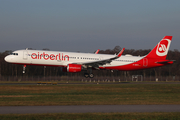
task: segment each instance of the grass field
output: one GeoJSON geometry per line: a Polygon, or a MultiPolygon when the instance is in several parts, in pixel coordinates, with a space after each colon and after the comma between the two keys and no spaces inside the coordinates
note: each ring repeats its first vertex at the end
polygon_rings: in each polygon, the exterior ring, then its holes
{"type": "Polygon", "coordinates": [[[86,84],[79,85],[75,84],[74,85],[69,85],[0,85],[0,106],[19,106],[19,105],[23,106],[46,105],[109,105],[114,104],[112,105],[121,104],[180,104],[180,84],[103,84],[94,84],[90,85],[86,84]]]}
{"type": "MultiPolygon", "coordinates": [[[[0,85],[0,106],[14,106],[25,105],[29,106],[34,105],[93,105],[114,104],[180,104],[180,84],[103,84],[97,84],[87,85],[89,84],[77,85],[78,84],[72,85],[73,84],[69,85],[0,85]]],[[[64,120],[72,120],[76,119],[81,120],[120,120],[118,119],[125,120],[180,120],[180,113],[90,113],[76,114],[58,113],[56,114],[14,114],[0,115],[0,120],[55,120],[59,119],[64,120]]]]}

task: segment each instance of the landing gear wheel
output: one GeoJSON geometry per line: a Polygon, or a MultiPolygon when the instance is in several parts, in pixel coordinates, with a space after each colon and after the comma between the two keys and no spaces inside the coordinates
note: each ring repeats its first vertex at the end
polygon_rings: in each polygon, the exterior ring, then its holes
{"type": "Polygon", "coordinates": [[[92,78],[95,76],[91,73],[90,75],[89,73],[89,77],[92,78]]]}
{"type": "Polygon", "coordinates": [[[88,73],[84,73],[84,77],[88,78],[89,76],[89,74],[88,73]]]}

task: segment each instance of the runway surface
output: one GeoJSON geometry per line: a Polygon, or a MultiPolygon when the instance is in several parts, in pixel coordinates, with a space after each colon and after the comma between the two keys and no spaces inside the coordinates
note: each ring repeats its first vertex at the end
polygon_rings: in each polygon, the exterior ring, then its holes
{"type": "MultiPolygon", "coordinates": [[[[68,85],[74,84],[78,84],[76,85],[81,84],[180,84],[180,82],[99,82],[101,83],[95,82],[80,82],[78,83],[57,83],[57,85],[67,85],[70,84],[68,85]]],[[[17,82],[15,83],[0,83],[0,85],[46,85],[46,82],[41,83],[43,84],[35,83],[25,83],[21,82],[23,83],[17,82]]],[[[49,83],[48,85],[50,85],[49,83]]]]}
{"type": "Polygon", "coordinates": [[[180,112],[180,105],[76,105],[78,106],[72,105],[74,106],[0,106],[0,114],[28,114],[45,113],[98,113],[96,112],[102,113],[106,113],[121,112],[119,113],[126,112],[180,112]]]}

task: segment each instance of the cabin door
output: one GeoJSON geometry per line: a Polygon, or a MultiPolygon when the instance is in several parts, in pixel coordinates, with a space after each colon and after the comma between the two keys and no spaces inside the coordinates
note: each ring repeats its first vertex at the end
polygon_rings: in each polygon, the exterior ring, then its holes
{"type": "Polygon", "coordinates": [[[26,60],[28,59],[28,52],[29,51],[25,50],[23,52],[23,59],[26,60]]]}

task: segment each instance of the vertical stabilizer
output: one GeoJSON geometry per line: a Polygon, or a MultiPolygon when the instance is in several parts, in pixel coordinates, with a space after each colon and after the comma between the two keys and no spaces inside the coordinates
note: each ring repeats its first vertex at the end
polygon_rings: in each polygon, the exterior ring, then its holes
{"type": "Polygon", "coordinates": [[[172,36],[165,36],[155,47],[146,57],[147,58],[155,58],[162,59],[166,59],[167,54],[169,49],[172,38],[172,36]]]}

